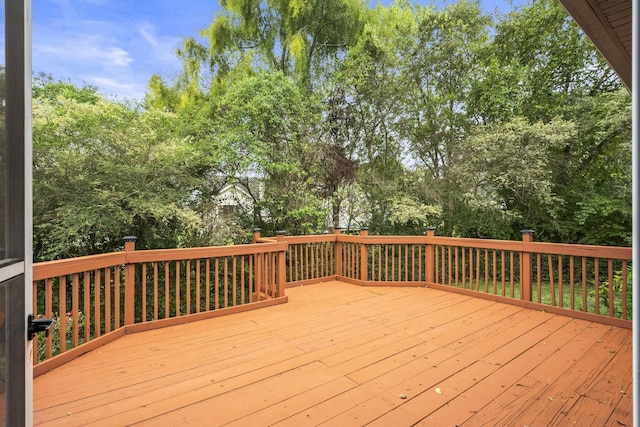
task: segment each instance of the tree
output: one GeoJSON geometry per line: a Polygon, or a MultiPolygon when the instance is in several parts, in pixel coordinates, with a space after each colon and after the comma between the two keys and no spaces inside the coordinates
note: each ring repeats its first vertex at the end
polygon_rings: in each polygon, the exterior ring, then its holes
{"type": "Polygon", "coordinates": [[[632,180],[631,157],[632,150],[631,123],[631,95],[622,88],[615,92],[599,94],[582,100],[580,106],[582,119],[578,123],[577,137],[555,154],[557,162],[554,168],[555,172],[556,192],[564,201],[560,215],[564,220],[562,230],[554,238],[564,241],[569,241],[587,244],[599,244],[623,246],[631,245],[632,229],[632,180]]]}
{"type": "Polygon", "coordinates": [[[246,54],[255,55],[255,60],[267,69],[280,71],[286,76],[292,76],[304,87],[309,88],[316,79],[317,73],[322,72],[321,64],[329,57],[345,51],[356,39],[361,27],[364,4],[363,0],[252,0],[226,1],[220,2],[225,11],[217,14],[208,30],[203,31],[203,35],[209,36],[210,56],[213,65],[222,71],[233,66],[231,62],[246,54]]]}
{"type": "Polygon", "coordinates": [[[457,155],[469,141],[470,130],[474,124],[468,110],[469,98],[475,81],[481,74],[480,53],[488,42],[490,19],[483,14],[478,3],[462,1],[440,11],[422,7],[416,12],[417,26],[413,42],[403,54],[402,71],[402,113],[399,123],[400,135],[407,141],[410,151],[417,159],[419,168],[424,174],[421,188],[416,189],[422,203],[435,206],[442,212],[440,227],[442,233],[449,235],[462,226],[466,213],[460,210],[464,205],[460,200],[461,195],[459,178],[451,173],[452,166],[464,160],[457,155]]]}
{"type": "Polygon", "coordinates": [[[192,193],[199,185],[198,178],[190,175],[189,166],[195,159],[187,141],[177,136],[175,130],[175,115],[157,110],[140,111],[120,103],[104,99],[91,88],[74,89],[65,83],[46,82],[35,89],[33,126],[34,160],[34,260],[46,260],[113,251],[121,247],[123,235],[136,235],[141,248],[176,247],[186,243],[199,227],[199,217],[189,204],[192,193]]]}
{"type": "Polygon", "coordinates": [[[229,178],[256,177],[263,181],[262,194],[253,194],[256,205],[254,224],[268,232],[283,229],[293,233],[319,232],[324,224],[326,214],[313,179],[318,174],[319,150],[315,143],[318,137],[317,126],[319,122],[319,103],[312,97],[308,97],[292,80],[281,72],[263,72],[235,82],[214,106],[215,128],[223,145],[224,161],[234,175],[229,178]]]}
{"type": "Polygon", "coordinates": [[[476,221],[456,224],[456,234],[512,238],[517,238],[519,229],[534,228],[539,235],[551,235],[560,228],[560,214],[563,202],[554,191],[554,168],[550,166],[554,160],[553,153],[565,146],[577,134],[574,123],[559,120],[546,124],[541,123],[529,124],[525,119],[519,118],[503,124],[488,125],[475,129],[473,136],[460,154],[461,161],[456,163],[452,172],[460,179],[464,191],[462,198],[468,211],[474,212],[476,221]]]}
{"type": "Polygon", "coordinates": [[[558,1],[549,0],[534,0],[529,4],[500,17],[495,29],[496,33],[490,44],[483,49],[481,60],[483,71],[482,78],[476,80],[470,104],[470,109],[479,123],[506,121],[518,116],[526,117],[533,122],[540,120],[547,122],[557,117],[568,119],[578,118],[575,114],[581,98],[617,90],[623,86],[610,67],[558,1]]]}

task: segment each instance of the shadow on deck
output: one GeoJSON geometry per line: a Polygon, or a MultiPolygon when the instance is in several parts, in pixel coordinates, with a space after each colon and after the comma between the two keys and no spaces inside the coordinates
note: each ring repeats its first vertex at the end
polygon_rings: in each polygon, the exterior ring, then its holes
{"type": "Polygon", "coordinates": [[[389,426],[430,425],[438,426],[557,425],[632,425],[632,334],[630,330],[427,288],[365,288],[336,281],[288,289],[289,303],[243,313],[127,335],[34,379],[34,425],[173,425],[302,426],[322,424],[340,426],[369,425],[389,426]]]}

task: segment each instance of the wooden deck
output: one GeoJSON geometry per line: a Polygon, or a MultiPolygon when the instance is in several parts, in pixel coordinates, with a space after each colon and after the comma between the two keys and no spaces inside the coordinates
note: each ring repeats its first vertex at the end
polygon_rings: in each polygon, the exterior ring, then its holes
{"type": "Polygon", "coordinates": [[[372,425],[381,426],[431,425],[436,426],[559,425],[632,426],[632,331],[427,288],[363,288],[338,281],[288,289],[289,304],[173,327],[127,335],[35,379],[34,421],[36,425],[131,425],[172,426],[176,425],[293,426],[323,425],[346,426],[372,425]]]}

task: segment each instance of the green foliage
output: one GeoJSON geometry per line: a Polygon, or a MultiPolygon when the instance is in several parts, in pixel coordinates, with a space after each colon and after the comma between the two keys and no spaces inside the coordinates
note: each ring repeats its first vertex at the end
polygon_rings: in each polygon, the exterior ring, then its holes
{"type": "MultiPolygon", "coordinates": [[[[73,344],[72,331],[74,320],[73,316],[76,315],[78,318],[78,323],[79,337],[78,342],[81,344],[88,341],[88,337],[84,337],[84,324],[85,320],[82,311],[77,313],[67,313],[64,320],[66,333],[65,340],[67,349],[73,348],[73,344]]],[[[60,333],[61,335],[60,319],[59,315],[52,318],[53,322],[48,332],[52,343],[52,355],[54,356],[60,353],[60,333]]],[[[46,359],[46,341],[47,339],[43,334],[37,337],[36,361],[42,361],[46,359]]]]}
{"type": "MultiPolygon", "coordinates": [[[[189,168],[195,160],[187,139],[181,138],[173,130],[175,116],[156,110],[139,111],[122,104],[101,98],[88,102],[58,94],[53,100],[48,97],[34,99],[33,113],[34,189],[34,260],[62,258],[116,250],[122,246],[121,238],[125,235],[136,235],[141,248],[176,247],[183,237],[193,232],[199,225],[199,218],[188,205],[190,194],[198,185],[197,179],[190,175],[189,168]]],[[[45,87],[43,93],[57,92],[56,83],[52,91],[45,87]]]]}
{"type": "MultiPolygon", "coordinates": [[[[623,308],[622,304],[623,298],[623,287],[625,284],[623,281],[623,273],[621,269],[614,272],[612,284],[605,280],[598,288],[600,303],[601,314],[608,314],[610,309],[610,292],[609,287],[612,286],[613,304],[613,311],[614,317],[621,318],[623,314],[623,308]]],[[[632,269],[628,268],[626,287],[624,292],[626,295],[626,319],[633,319],[633,280],[632,269]]],[[[591,296],[595,296],[595,290],[591,290],[591,296]]]]}
{"type": "Polygon", "coordinates": [[[261,177],[264,186],[261,194],[255,194],[257,211],[248,214],[255,214],[254,223],[266,232],[285,229],[291,233],[305,233],[321,231],[327,213],[312,180],[318,166],[316,152],[318,148],[312,143],[318,120],[319,105],[314,98],[307,97],[295,83],[281,72],[263,72],[234,83],[216,105],[218,132],[225,144],[225,160],[237,166],[233,173],[245,176],[256,174],[261,177]]]}
{"type": "Polygon", "coordinates": [[[96,104],[101,98],[96,87],[88,86],[78,87],[69,82],[55,81],[52,76],[41,73],[34,78],[32,93],[33,98],[39,100],[46,100],[52,103],[63,102],[72,99],[81,103],[96,104]]]}
{"type": "Polygon", "coordinates": [[[346,50],[356,39],[361,28],[364,11],[364,1],[360,0],[239,0],[220,2],[224,10],[216,15],[210,27],[201,33],[209,38],[210,60],[222,71],[229,69],[234,61],[246,54],[256,54],[257,65],[281,72],[288,76],[295,76],[303,87],[309,88],[315,77],[321,72],[326,59],[346,50]]]}

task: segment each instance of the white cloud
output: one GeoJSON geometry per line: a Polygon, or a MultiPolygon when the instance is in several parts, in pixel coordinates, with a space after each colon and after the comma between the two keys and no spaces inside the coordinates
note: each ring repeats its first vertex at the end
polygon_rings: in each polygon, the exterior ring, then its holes
{"type": "Polygon", "coordinates": [[[145,85],[135,81],[129,81],[129,79],[118,78],[114,78],[96,75],[84,76],[85,81],[90,84],[100,88],[103,93],[110,95],[114,95],[121,98],[141,100],[144,96],[144,91],[145,85]]]}
{"type": "Polygon", "coordinates": [[[138,32],[143,38],[148,43],[153,47],[157,47],[159,43],[158,42],[154,36],[145,29],[141,27],[138,31],[138,32]]]}
{"type": "Polygon", "coordinates": [[[99,65],[103,66],[127,67],[134,61],[128,52],[121,48],[110,44],[109,41],[96,36],[76,34],[73,38],[55,39],[50,39],[45,42],[34,43],[33,50],[34,56],[47,55],[55,56],[56,60],[72,63],[80,62],[101,64],[99,65]]]}
{"type": "Polygon", "coordinates": [[[159,34],[156,26],[145,21],[137,24],[137,33],[147,44],[152,50],[146,50],[142,57],[149,60],[148,62],[159,62],[163,64],[163,68],[167,66],[172,66],[178,63],[175,51],[180,43],[181,38],[176,36],[168,36],[159,34]]]}

